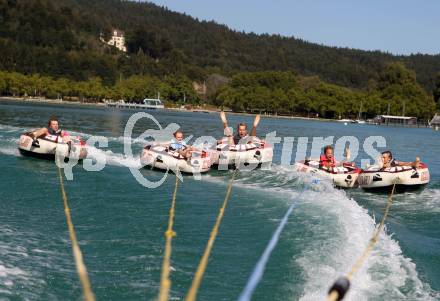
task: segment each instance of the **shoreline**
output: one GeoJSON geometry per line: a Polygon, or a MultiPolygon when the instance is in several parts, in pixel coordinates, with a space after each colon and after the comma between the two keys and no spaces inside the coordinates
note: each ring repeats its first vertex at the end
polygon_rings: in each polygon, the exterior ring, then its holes
{"type": "Polygon", "coordinates": [[[77,105],[94,106],[99,107],[103,107],[106,105],[103,103],[89,103],[77,101],[66,101],[59,99],[38,98],[24,97],[1,96],[0,96],[0,102],[5,101],[13,101],[17,102],[34,103],[55,104],[77,105]]]}
{"type": "MultiPolygon", "coordinates": [[[[76,106],[84,106],[102,108],[106,108],[108,107],[106,103],[96,102],[86,103],[88,102],[72,101],[66,101],[59,99],[38,98],[22,97],[0,96],[0,103],[4,101],[10,101],[14,102],[52,104],[58,104],[76,106]]],[[[317,117],[289,116],[280,115],[276,115],[260,114],[262,118],[284,119],[299,120],[315,121],[320,122],[330,122],[343,123],[339,120],[335,119],[329,119],[317,117]]],[[[211,114],[216,113],[220,113],[220,110],[208,108],[195,108],[190,110],[173,107],[167,107],[163,110],[165,110],[189,113],[207,113],[211,114]]],[[[430,128],[429,126],[417,125],[413,126],[393,124],[384,124],[380,126],[389,126],[403,128],[430,128]]],[[[245,116],[255,116],[255,113],[237,112],[228,111],[227,114],[245,116]]],[[[375,124],[365,123],[365,125],[373,125],[375,124]]]]}
{"type": "MultiPolygon", "coordinates": [[[[106,103],[88,103],[77,101],[66,101],[59,99],[38,98],[22,97],[0,96],[0,102],[5,101],[9,101],[29,103],[57,104],[62,104],[80,106],[86,106],[107,107],[106,103]]],[[[296,116],[271,115],[263,114],[259,114],[264,118],[287,119],[307,120],[327,122],[337,122],[339,121],[334,119],[316,118],[296,116]]],[[[184,112],[209,113],[209,114],[216,113],[220,113],[220,110],[196,108],[192,110],[184,110],[179,108],[175,108],[170,107],[164,109],[166,110],[184,112]]],[[[252,113],[238,112],[234,112],[228,111],[227,114],[235,115],[248,116],[255,116],[256,114],[252,113]]]]}

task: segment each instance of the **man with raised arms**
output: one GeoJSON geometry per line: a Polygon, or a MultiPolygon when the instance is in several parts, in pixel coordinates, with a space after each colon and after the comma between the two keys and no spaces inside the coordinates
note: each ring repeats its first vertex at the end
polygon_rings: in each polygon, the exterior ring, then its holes
{"type": "Polygon", "coordinates": [[[246,143],[251,142],[249,138],[254,137],[256,137],[256,129],[260,121],[260,115],[258,114],[256,115],[254,120],[252,129],[249,136],[247,129],[247,125],[244,123],[239,123],[237,126],[237,132],[233,137],[228,125],[226,117],[226,115],[223,111],[220,113],[220,117],[222,121],[226,136],[228,137],[228,144],[231,145],[235,145],[241,143],[246,143]]]}

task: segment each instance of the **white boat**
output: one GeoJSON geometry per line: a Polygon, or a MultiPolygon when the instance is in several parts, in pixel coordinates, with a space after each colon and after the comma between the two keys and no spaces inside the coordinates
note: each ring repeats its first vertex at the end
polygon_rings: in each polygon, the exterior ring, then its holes
{"type": "Polygon", "coordinates": [[[157,99],[151,98],[146,98],[141,102],[143,103],[128,103],[123,100],[121,100],[117,102],[106,102],[107,107],[125,108],[144,109],[163,109],[165,108],[163,103],[158,97],[157,99]]]}
{"type": "Polygon", "coordinates": [[[142,102],[145,106],[145,108],[150,109],[164,109],[164,105],[162,101],[158,98],[157,99],[145,98],[142,102]]]}
{"type": "Polygon", "coordinates": [[[228,145],[228,138],[224,138],[213,148],[212,155],[212,161],[214,165],[218,165],[218,169],[227,168],[236,168],[240,170],[251,169],[261,166],[263,164],[271,164],[273,157],[273,147],[264,141],[254,137],[250,139],[248,143],[232,145],[228,145]]]}
{"type": "Polygon", "coordinates": [[[22,155],[35,157],[43,159],[54,160],[57,152],[67,158],[76,156],[79,160],[84,159],[87,155],[87,148],[85,143],[80,137],[76,137],[70,136],[72,143],[71,147],[63,141],[61,137],[56,135],[47,135],[44,137],[36,139],[38,140],[38,146],[33,144],[33,140],[29,133],[25,133],[20,136],[18,146],[19,150],[22,155]]]}
{"type": "Polygon", "coordinates": [[[352,188],[357,186],[357,182],[359,174],[362,170],[350,164],[344,164],[341,166],[334,167],[329,170],[325,168],[321,167],[318,160],[306,160],[295,163],[295,167],[298,172],[303,172],[315,174],[328,178],[333,181],[334,185],[341,188],[352,188]]]}
{"type": "Polygon", "coordinates": [[[356,121],[349,119],[341,119],[336,121],[339,121],[337,122],[348,123],[346,124],[351,123],[356,123],[356,121]]]}
{"type": "Polygon", "coordinates": [[[420,162],[419,168],[416,169],[409,166],[398,166],[387,168],[381,168],[378,166],[372,166],[362,171],[358,178],[359,186],[364,189],[374,189],[378,190],[382,189],[386,189],[396,184],[396,188],[399,190],[414,189],[419,188],[429,183],[430,179],[430,175],[429,170],[426,164],[420,162]]]}
{"type": "Polygon", "coordinates": [[[140,158],[142,166],[166,171],[167,170],[177,170],[184,173],[194,174],[195,173],[204,173],[210,170],[212,164],[211,162],[210,153],[203,150],[195,150],[191,152],[191,156],[189,159],[185,158],[176,151],[171,149],[169,146],[170,143],[158,143],[154,144],[150,144],[145,146],[141,154],[141,158],[140,158]]]}

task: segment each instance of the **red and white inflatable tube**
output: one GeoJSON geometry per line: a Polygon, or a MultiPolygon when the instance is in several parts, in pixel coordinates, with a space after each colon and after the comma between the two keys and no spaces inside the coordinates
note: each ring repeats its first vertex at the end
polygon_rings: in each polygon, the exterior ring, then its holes
{"type": "Polygon", "coordinates": [[[162,143],[145,146],[141,154],[141,163],[144,167],[148,167],[161,170],[175,170],[177,169],[181,172],[192,174],[197,173],[204,173],[210,170],[212,164],[209,152],[197,150],[191,151],[191,157],[188,159],[183,157],[176,151],[170,149],[168,145],[162,143]]]}
{"type": "Polygon", "coordinates": [[[18,149],[22,155],[35,157],[45,159],[54,160],[57,151],[67,158],[74,156],[81,160],[87,156],[87,148],[85,142],[78,137],[69,137],[72,141],[72,147],[69,153],[69,148],[68,144],[63,141],[62,137],[55,135],[47,135],[44,137],[37,139],[39,146],[32,145],[33,141],[29,133],[25,133],[20,136],[18,145],[18,149]]]}
{"type": "Polygon", "coordinates": [[[302,172],[316,174],[328,178],[333,182],[335,186],[343,188],[352,188],[357,186],[357,180],[361,171],[362,170],[351,164],[345,164],[328,169],[320,167],[319,161],[315,160],[298,161],[295,165],[297,171],[302,172]]]}
{"type": "Polygon", "coordinates": [[[273,157],[273,150],[272,146],[264,141],[257,138],[253,138],[247,143],[232,145],[228,145],[228,138],[223,138],[220,143],[215,146],[212,152],[212,160],[214,165],[219,165],[231,167],[259,166],[266,163],[271,164],[273,157]]]}
{"type": "Polygon", "coordinates": [[[427,165],[421,162],[418,169],[408,166],[398,166],[387,168],[380,168],[376,166],[372,166],[362,171],[358,179],[360,187],[366,189],[374,189],[390,187],[395,183],[398,188],[418,188],[429,183],[430,179],[430,173],[427,165]]]}

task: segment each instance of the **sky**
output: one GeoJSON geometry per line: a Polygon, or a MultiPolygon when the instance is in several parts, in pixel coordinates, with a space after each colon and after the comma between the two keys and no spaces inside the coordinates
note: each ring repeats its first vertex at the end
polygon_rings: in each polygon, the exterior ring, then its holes
{"type": "Polygon", "coordinates": [[[148,0],[158,5],[167,7],[171,10],[188,14],[201,20],[212,20],[236,30],[248,32],[278,34],[285,36],[292,36],[316,43],[331,46],[345,47],[369,50],[380,50],[396,54],[424,53],[429,54],[440,54],[440,0],[321,0],[274,0],[270,1],[254,0],[148,0]]]}

